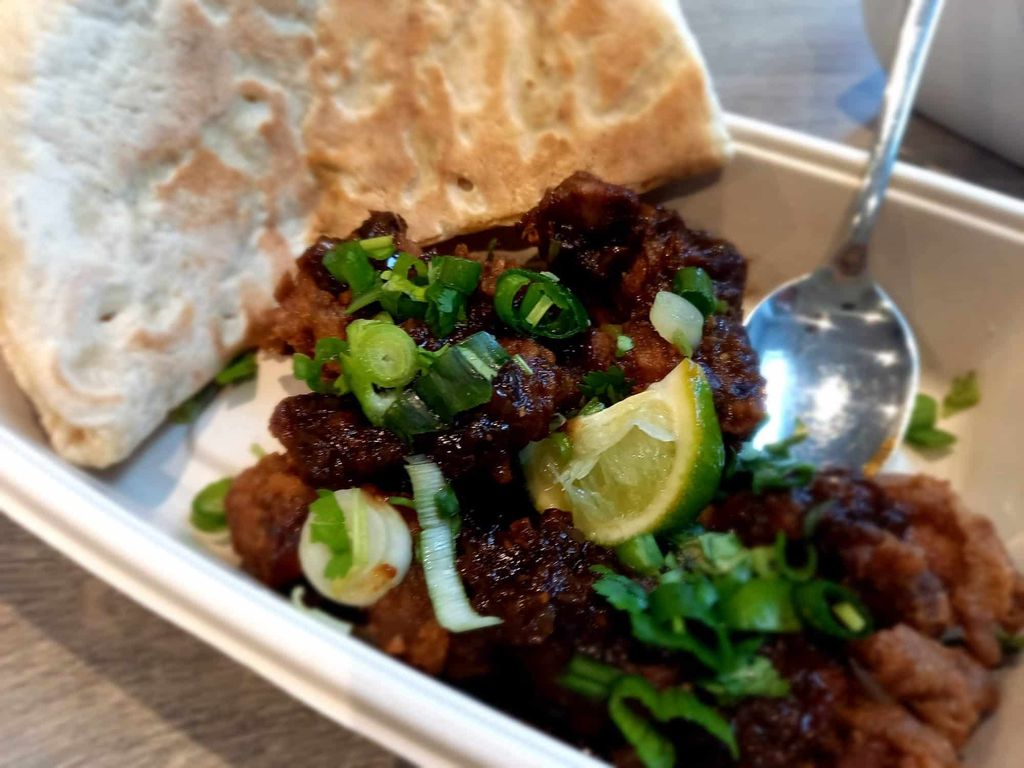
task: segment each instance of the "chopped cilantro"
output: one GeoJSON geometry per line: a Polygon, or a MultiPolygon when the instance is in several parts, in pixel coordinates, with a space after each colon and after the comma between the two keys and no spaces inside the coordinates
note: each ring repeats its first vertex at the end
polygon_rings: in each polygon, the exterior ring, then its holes
{"type": "Polygon", "coordinates": [[[790,456],[790,449],[807,438],[808,434],[805,426],[798,421],[792,435],[786,438],[758,449],[748,442],[733,456],[724,473],[726,479],[749,476],[751,489],[756,495],[768,490],[780,490],[805,486],[813,479],[815,468],[812,464],[800,461],[790,456]]]}
{"type": "Polygon", "coordinates": [[[645,611],[647,607],[647,593],[642,585],[623,575],[619,574],[604,566],[594,566],[590,569],[601,577],[593,585],[594,591],[603,596],[615,608],[632,613],[645,611]]]}
{"type": "Polygon", "coordinates": [[[625,334],[620,334],[616,340],[616,357],[621,358],[634,349],[635,345],[633,339],[629,336],[625,334]]]}
{"type": "Polygon", "coordinates": [[[593,371],[584,376],[582,387],[583,394],[589,398],[595,398],[607,405],[612,405],[628,397],[633,383],[626,377],[624,369],[619,366],[610,366],[606,371],[593,371]]]}
{"type": "Polygon", "coordinates": [[[943,416],[948,417],[979,404],[981,397],[980,389],[975,371],[971,371],[961,376],[955,377],[948,392],[943,399],[943,416]]]}
{"type": "Polygon", "coordinates": [[[944,448],[950,446],[956,442],[956,436],[935,426],[938,416],[938,404],[934,397],[923,394],[918,394],[912,411],[910,421],[904,439],[910,445],[923,448],[944,448]]]}
{"type": "Polygon", "coordinates": [[[752,697],[777,698],[784,697],[789,694],[789,685],[770,661],[764,656],[754,655],[740,661],[734,668],[700,684],[703,689],[714,695],[720,704],[728,706],[734,704],[743,698],[752,697]]]}

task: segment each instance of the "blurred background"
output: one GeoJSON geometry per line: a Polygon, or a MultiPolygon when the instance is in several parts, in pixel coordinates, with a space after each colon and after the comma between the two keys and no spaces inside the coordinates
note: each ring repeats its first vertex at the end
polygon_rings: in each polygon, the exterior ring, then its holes
{"type": "MultiPolygon", "coordinates": [[[[194,768],[229,766],[402,766],[392,755],[311,712],[236,664],[130,602],[0,517],[0,766],[187,766],[194,768]]],[[[866,146],[869,127],[879,108],[885,75],[865,28],[860,0],[682,0],[683,9],[703,48],[725,109],[854,146],[866,146]]],[[[908,161],[1024,199],[1024,170],[928,118],[916,116],[911,125],[902,156],[908,161]]],[[[950,0],[950,6],[1017,2],[1017,23],[1024,17],[1019,0],[950,0]]]]}

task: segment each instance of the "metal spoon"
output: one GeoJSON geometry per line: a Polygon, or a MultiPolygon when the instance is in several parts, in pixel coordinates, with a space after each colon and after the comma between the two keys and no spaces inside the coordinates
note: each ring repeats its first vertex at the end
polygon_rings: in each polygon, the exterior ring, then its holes
{"type": "Polygon", "coordinates": [[[789,436],[801,420],[808,428],[808,438],[792,450],[795,456],[814,463],[872,470],[879,466],[899,442],[907,423],[919,380],[918,352],[913,333],[898,308],[867,272],[867,248],[897,156],[944,0],[910,0],[886,89],[876,138],[843,242],[817,271],[783,284],[758,304],[745,323],[753,345],[760,355],[760,370],[766,380],[769,418],[753,439],[756,447],[789,436]]]}

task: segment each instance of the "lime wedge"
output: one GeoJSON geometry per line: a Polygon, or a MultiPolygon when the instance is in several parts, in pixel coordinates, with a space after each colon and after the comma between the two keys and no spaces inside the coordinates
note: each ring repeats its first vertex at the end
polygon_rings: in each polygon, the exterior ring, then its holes
{"type": "Polygon", "coordinates": [[[700,367],[687,358],[660,382],[598,413],[573,419],[565,426],[572,450],[565,445],[565,439],[554,436],[528,446],[521,455],[531,497],[539,512],[552,507],[572,512],[575,526],[589,539],[605,546],[617,545],[638,534],[675,529],[692,523],[716,492],[724,462],[724,449],[710,388],[700,367]]]}

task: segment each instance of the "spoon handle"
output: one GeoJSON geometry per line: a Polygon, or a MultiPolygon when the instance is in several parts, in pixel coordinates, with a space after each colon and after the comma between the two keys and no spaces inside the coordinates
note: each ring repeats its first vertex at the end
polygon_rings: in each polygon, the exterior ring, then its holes
{"type": "Polygon", "coordinates": [[[945,0],[910,0],[902,26],[887,85],[883,97],[883,105],[875,139],[860,189],[851,213],[849,230],[845,241],[829,259],[830,266],[845,277],[855,277],[863,273],[867,265],[867,246],[880,210],[905,131],[933,37],[945,0]]]}

